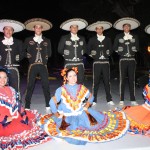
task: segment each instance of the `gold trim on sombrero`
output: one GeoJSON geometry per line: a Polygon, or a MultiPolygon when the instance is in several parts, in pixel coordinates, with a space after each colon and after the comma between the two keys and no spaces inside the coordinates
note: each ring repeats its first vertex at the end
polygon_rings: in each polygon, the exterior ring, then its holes
{"type": "Polygon", "coordinates": [[[89,23],[85,20],[80,18],[72,18],[74,19],[70,19],[64,22],[60,25],[60,28],[67,31],[70,31],[70,26],[73,25],[78,25],[78,30],[84,29],[88,24],[89,23]]]}
{"type": "Polygon", "coordinates": [[[123,25],[126,24],[130,24],[131,26],[131,30],[135,29],[140,26],[140,22],[136,19],[135,18],[125,17],[126,18],[122,18],[118,20],[114,23],[113,27],[119,30],[123,30],[123,25]]]}
{"type": "Polygon", "coordinates": [[[104,30],[106,30],[112,27],[112,24],[110,22],[104,21],[98,21],[88,26],[86,29],[90,31],[95,31],[96,27],[103,27],[104,30]]]}
{"type": "Polygon", "coordinates": [[[33,31],[34,26],[37,25],[41,25],[43,27],[43,31],[45,31],[51,29],[53,25],[52,24],[51,22],[45,19],[41,18],[33,18],[28,20],[24,23],[27,30],[33,31]]]}
{"type": "Polygon", "coordinates": [[[145,32],[149,34],[150,34],[150,24],[145,27],[145,32]]]}
{"type": "Polygon", "coordinates": [[[20,22],[15,20],[5,19],[1,19],[0,22],[0,32],[3,32],[4,27],[8,26],[13,28],[14,29],[14,33],[17,32],[19,32],[25,29],[25,28],[24,24],[20,22]]]}

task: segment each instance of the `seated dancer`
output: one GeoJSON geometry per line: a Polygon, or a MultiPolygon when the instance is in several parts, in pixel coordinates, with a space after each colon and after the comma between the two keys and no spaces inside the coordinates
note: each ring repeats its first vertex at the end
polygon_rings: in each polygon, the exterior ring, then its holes
{"type": "Polygon", "coordinates": [[[127,117],[130,121],[130,127],[129,132],[133,134],[138,134],[145,135],[150,137],[150,70],[149,72],[149,83],[145,86],[143,90],[143,94],[145,101],[145,103],[141,105],[135,106],[129,106],[123,107],[124,112],[125,112],[127,117]]]}
{"type": "Polygon", "coordinates": [[[93,102],[93,96],[87,88],[83,85],[77,83],[77,69],[78,68],[74,67],[70,69],[66,68],[62,70],[61,74],[64,78],[64,84],[56,90],[55,95],[51,98],[49,103],[51,108],[52,114],[48,114],[41,117],[38,123],[50,136],[56,139],[60,138],[72,144],[80,145],[84,145],[88,142],[104,142],[108,141],[115,140],[123,136],[127,131],[129,127],[129,121],[125,117],[124,113],[122,111],[118,112],[100,112],[95,110],[90,107],[93,102]],[[85,100],[87,102],[84,104],[85,100]]]}
{"type": "Polygon", "coordinates": [[[50,138],[36,123],[37,118],[41,116],[35,110],[29,111],[25,111],[21,104],[19,102],[15,89],[8,85],[7,86],[8,78],[8,73],[9,73],[7,69],[0,67],[0,149],[5,150],[5,149],[18,150],[26,149],[26,148],[34,146],[38,144],[43,143],[50,140],[50,138]]]}

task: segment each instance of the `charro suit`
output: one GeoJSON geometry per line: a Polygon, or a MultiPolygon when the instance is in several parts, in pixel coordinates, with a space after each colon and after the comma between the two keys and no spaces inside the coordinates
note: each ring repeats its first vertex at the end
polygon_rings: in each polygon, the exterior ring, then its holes
{"type": "Polygon", "coordinates": [[[31,99],[34,87],[35,81],[38,74],[41,78],[42,86],[45,98],[46,107],[49,107],[50,91],[48,78],[48,74],[47,65],[48,59],[51,55],[52,54],[51,45],[51,41],[45,37],[43,35],[42,37],[43,41],[39,44],[38,43],[34,41],[33,37],[26,38],[24,44],[24,49],[26,52],[26,57],[28,58],[29,64],[28,74],[27,81],[27,88],[25,98],[26,101],[25,108],[30,108],[31,99]]]}
{"type": "Polygon", "coordinates": [[[24,58],[23,45],[21,40],[14,38],[13,39],[13,44],[11,45],[5,45],[2,41],[4,40],[3,36],[0,40],[0,66],[7,67],[10,72],[9,76],[8,74],[9,80],[9,85],[13,87],[19,94],[20,92],[20,77],[18,68],[19,64],[19,60],[20,61],[24,58]]]}
{"type": "Polygon", "coordinates": [[[135,55],[139,50],[139,41],[137,35],[131,34],[130,35],[132,38],[127,39],[125,36],[125,33],[122,33],[117,35],[114,41],[114,44],[113,49],[119,54],[120,58],[119,62],[120,80],[120,100],[123,101],[124,101],[124,97],[125,83],[126,75],[128,75],[129,85],[130,95],[130,99],[131,101],[135,101],[135,76],[136,64],[135,55]]]}
{"type": "Polygon", "coordinates": [[[83,55],[86,51],[86,45],[85,38],[82,36],[78,35],[79,38],[80,39],[75,41],[71,40],[71,34],[66,35],[62,36],[59,42],[58,47],[58,52],[63,56],[65,60],[65,65],[63,66],[67,68],[78,67],[78,83],[79,83],[83,84],[84,80],[84,68],[83,59],[83,55]]]}
{"type": "Polygon", "coordinates": [[[90,38],[88,42],[88,52],[89,56],[90,56],[94,59],[93,66],[93,89],[94,101],[97,102],[97,95],[99,87],[101,75],[102,73],[103,81],[104,81],[104,85],[106,93],[106,98],[107,102],[112,101],[111,91],[110,86],[110,69],[109,58],[112,53],[112,46],[111,39],[107,37],[105,37],[103,41],[99,41],[97,37],[98,36],[93,36],[95,37],[90,38]]]}

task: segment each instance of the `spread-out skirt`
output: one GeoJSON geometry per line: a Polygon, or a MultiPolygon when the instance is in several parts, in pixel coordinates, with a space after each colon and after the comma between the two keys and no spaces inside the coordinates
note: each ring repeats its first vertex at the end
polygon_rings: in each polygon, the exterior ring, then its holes
{"type": "MultiPolygon", "coordinates": [[[[4,127],[0,124],[0,149],[5,150],[21,150],[26,149],[30,147],[32,147],[39,144],[44,143],[47,141],[51,140],[51,139],[37,124],[37,120],[40,116],[41,115],[36,112],[38,111],[33,110],[27,111],[29,110],[26,110],[29,121],[28,125],[24,124],[20,122],[23,119],[19,116],[17,119],[13,119],[13,121],[8,125],[4,127]]],[[[6,110],[7,112],[7,109],[6,110]]]]}
{"type": "Polygon", "coordinates": [[[63,140],[67,141],[69,143],[79,145],[84,145],[88,142],[94,143],[105,142],[115,140],[120,138],[124,135],[125,135],[129,128],[129,120],[127,120],[125,115],[123,111],[114,112],[110,111],[106,112],[99,112],[89,107],[88,112],[84,111],[80,115],[72,116],[66,116],[62,118],[58,118],[52,114],[48,114],[41,117],[38,122],[38,125],[45,130],[45,132],[52,138],[56,138],[54,139],[60,138],[63,140]]]}
{"type": "Polygon", "coordinates": [[[128,119],[129,121],[130,119],[130,125],[129,132],[132,134],[139,134],[143,135],[148,136],[150,137],[150,105],[147,103],[145,103],[145,104],[137,106],[131,106],[125,107],[123,108],[125,113],[126,113],[126,115],[128,119]]]}

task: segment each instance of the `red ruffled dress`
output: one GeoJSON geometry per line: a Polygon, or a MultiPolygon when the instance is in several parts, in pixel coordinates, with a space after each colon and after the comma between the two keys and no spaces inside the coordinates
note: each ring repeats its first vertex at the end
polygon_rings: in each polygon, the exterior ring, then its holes
{"type": "Polygon", "coordinates": [[[37,119],[40,117],[40,113],[39,115],[36,110],[30,111],[26,111],[17,100],[17,96],[15,91],[12,87],[8,86],[4,86],[6,87],[0,88],[0,149],[14,150],[25,149],[50,140],[50,138],[36,123],[37,119]],[[12,119],[12,121],[8,122],[7,119],[9,117],[13,118],[12,119]]]}

